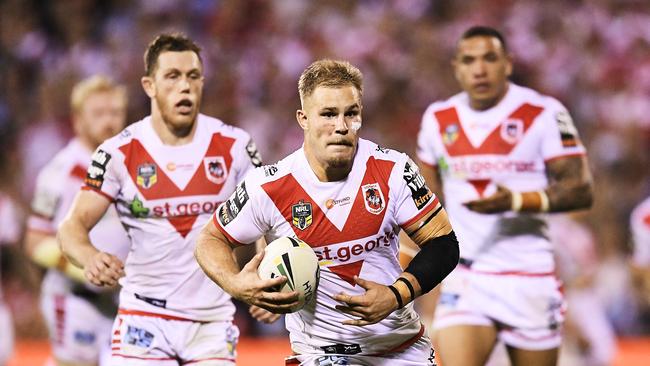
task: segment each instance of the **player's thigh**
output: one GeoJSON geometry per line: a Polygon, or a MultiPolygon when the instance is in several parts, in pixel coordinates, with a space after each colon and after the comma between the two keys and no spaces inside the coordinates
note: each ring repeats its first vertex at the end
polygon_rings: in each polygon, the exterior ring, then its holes
{"type": "MultiPolygon", "coordinates": [[[[174,351],[165,334],[165,328],[169,321],[160,318],[134,315],[120,315],[117,316],[113,325],[111,344],[111,355],[108,366],[175,366],[179,365],[174,351]]],[[[179,329],[175,332],[182,333],[186,329],[179,329]]],[[[177,333],[169,333],[168,336],[172,337],[177,333]]]]}
{"type": "Polygon", "coordinates": [[[234,366],[237,354],[236,349],[239,338],[239,328],[231,322],[209,322],[207,323],[197,323],[193,324],[188,334],[189,341],[183,345],[183,350],[179,352],[184,363],[201,366],[234,366]]]}
{"type": "Polygon", "coordinates": [[[59,365],[97,365],[100,349],[107,346],[112,321],[97,310],[89,301],[73,295],[53,294],[43,294],[41,301],[41,307],[49,333],[54,357],[59,365]]]}
{"type": "Polygon", "coordinates": [[[0,365],[5,365],[8,360],[11,356],[13,352],[14,340],[14,333],[13,324],[9,310],[4,304],[0,302],[0,365]]]}
{"type": "Polygon", "coordinates": [[[507,345],[507,349],[512,366],[528,366],[532,365],[539,366],[556,366],[557,364],[559,352],[559,348],[556,348],[544,350],[526,350],[512,347],[507,345]]]}
{"type": "Polygon", "coordinates": [[[435,345],[437,353],[442,364],[446,366],[481,366],[485,364],[497,341],[497,331],[494,326],[478,325],[456,325],[434,330],[435,345]]]}

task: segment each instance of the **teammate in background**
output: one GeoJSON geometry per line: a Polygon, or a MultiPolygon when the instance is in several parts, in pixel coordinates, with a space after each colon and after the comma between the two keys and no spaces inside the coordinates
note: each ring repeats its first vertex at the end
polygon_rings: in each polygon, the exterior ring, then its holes
{"type": "MultiPolygon", "coordinates": [[[[41,308],[49,333],[54,357],[57,365],[96,365],[110,354],[110,331],[117,308],[115,292],[90,285],[85,281],[82,270],[68,262],[63,256],[56,241],[56,230],[71,206],[76,193],[82,185],[92,153],[102,142],[119,132],[125,126],[127,98],[125,88],[101,76],[94,76],[79,83],[74,87],[71,98],[71,109],[75,136],[41,171],[38,177],[25,239],[26,249],[33,261],[48,270],[42,284],[41,295],[41,308]]],[[[90,242],[100,250],[108,252],[123,260],[129,251],[129,240],[119,221],[115,208],[110,207],[90,234],[90,242]]]]}
{"type": "Polygon", "coordinates": [[[458,245],[445,211],[424,182],[417,167],[407,155],[381,147],[358,137],[362,111],[362,74],[356,67],[342,61],[322,60],[310,65],[300,77],[299,88],[302,108],[296,114],[298,123],[304,132],[304,146],[278,163],[252,171],[229,199],[219,207],[199,238],[196,250],[196,258],[207,275],[235,298],[277,313],[286,313],[296,302],[298,294],[263,291],[288,280],[284,277],[270,280],[261,280],[256,271],[264,253],[257,254],[240,272],[232,259],[232,248],[252,242],[263,236],[270,241],[282,236],[295,236],[311,245],[319,258],[321,267],[320,283],[313,302],[300,311],[288,314],[285,320],[295,355],[287,359],[287,364],[318,365],[343,364],[384,365],[434,365],[434,354],[428,337],[411,303],[416,297],[431,290],[457,265],[458,245]],[[403,228],[421,249],[404,273],[398,263],[398,234],[403,228]]]}
{"type": "Polygon", "coordinates": [[[512,60],[502,35],[493,28],[473,27],[466,31],[458,42],[453,64],[455,76],[463,91],[447,100],[434,103],[425,111],[418,139],[418,156],[426,180],[438,194],[444,189],[444,197],[451,221],[458,234],[461,250],[460,266],[444,281],[434,319],[434,339],[445,366],[484,365],[497,339],[505,343],[513,365],[556,365],[565,304],[554,274],[555,268],[551,244],[545,232],[544,212],[568,211],[590,207],[592,200],[592,183],[585,152],[569,114],[562,104],[554,99],[508,81],[512,68],[512,60]]]}
{"type": "Polygon", "coordinates": [[[254,143],[245,131],[199,113],[203,87],[203,67],[199,47],[190,39],[178,34],[162,34],[152,42],[145,53],[145,75],[141,80],[144,90],[151,100],[151,114],[100,145],[93,156],[82,191],[78,193],[71,210],[59,229],[58,240],[70,262],[83,268],[85,277],[97,286],[114,286],[120,279],[121,289],[118,315],[113,323],[111,365],[234,365],[239,331],[232,321],[235,308],[229,295],[207,278],[194,259],[193,253],[197,236],[219,203],[225,200],[248,170],[261,163],[254,143]],[[116,204],[119,217],[131,240],[131,248],[124,266],[120,259],[91,245],[87,235],[111,204],[116,204]]]}

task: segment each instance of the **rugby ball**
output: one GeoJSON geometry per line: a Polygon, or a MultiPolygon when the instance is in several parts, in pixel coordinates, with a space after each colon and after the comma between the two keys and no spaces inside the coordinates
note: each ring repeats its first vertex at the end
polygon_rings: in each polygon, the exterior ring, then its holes
{"type": "Polygon", "coordinates": [[[267,245],[263,259],[258,268],[258,275],[263,279],[270,279],[282,276],[287,277],[287,281],[280,289],[276,288],[269,289],[269,291],[290,292],[296,290],[299,295],[299,304],[291,309],[291,313],[300,310],[314,299],[319,280],[320,269],[317,257],[312,248],[307,244],[299,239],[290,237],[280,237],[267,245]]]}

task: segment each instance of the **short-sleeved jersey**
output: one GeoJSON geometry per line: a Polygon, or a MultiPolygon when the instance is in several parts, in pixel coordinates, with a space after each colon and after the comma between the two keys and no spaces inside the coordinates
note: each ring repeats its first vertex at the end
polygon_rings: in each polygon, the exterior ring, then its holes
{"type": "MultiPolygon", "coordinates": [[[[28,220],[28,229],[54,236],[60,224],[67,214],[77,193],[82,185],[91,159],[92,151],[85,147],[76,137],[70,141],[40,172],[37,178],[35,193],[31,205],[32,212],[28,220]]],[[[127,255],[130,243],[128,237],[119,220],[115,208],[111,206],[89,234],[91,243],[100,250],[116,255],[123,260],[127,255]]],[[[56,269],[48,269],[42,285],[42,290],[47,293],[67,293],[76,285],[74,281],[56,269]]],[[[87,285],[88,289],[95,290],[101,290],[93,286],[87,285]]]]}
{"type": "Polygon", "coordinates": [[[198,233],[209,219],[217,206],[226,199],[253,164],[260,165],[257,150],[249,135],[243,130],[226,124],[219,120],[200,114],[197,118],[197,126],[191,143],[177,146],[164,145],[153,128],[151,118],[147,117],[129,126],[118,135],[104,142],[96,151],[87,173],[85,189],[97,191],[115,203],[119,217],[131,239],[131,250],[125,262],[125,277],[121,279],[120,307],[130,310],[142,311],[200,321],[227,321],[232,319],[234,308],[229,295],[210,280],[199,267],[193,254],[198,233]]]}
{"type": "Polygon", "coordinates": [[[650,267],[650,197],[648,197],[633,210],[630,219],[630,227],[632,235],[633,247],[633,259],[634,263],[640,266],[650,267]]]}
{"type": "Polygon", "coordinates": [[[555,99],[540,94],[533,90],[510,83],[507,93],[497,105],[485,111],[472,110],[467,93],[460,93],[445,101],[433,103],[424,114],[418,138],[417,156],[423,163],[438,167],[442,177],[445,206],[460,243],[461,257],[473,261],[472,268],[485,271],[502,272],[546,273],[554,269],[551,247],[545,232],[546,227],[543,215],[507,212],[499,214],[479,214],[468,209],[461,203],[486,197],[494,193],[498,183],[514,191],[531,191],[543,189],[548,185],[544,163],[557,158],[586,154],[570,116],[565,107],[555,99]]]}
{"type": "Polygon", "coordinates": [[[385,352],[417,336],[421,330],[418,316],[410,305],[394,312],[377,324],[362,327],[341,325],[342,321],[353,318],[335,309],[340,304],[331,297],[343,291],[352,295],[359,295],[366,292],[352,280],[355,275],[385,285],[392,284],[402,272],[398,259],[398,232],[439,206],[437,198],[428,190],[414,182],[414,173],[419,174],[413,162],[404,154],[380,147],[372,142],[360,139],[350,174],[345,180],[333,182],[321,182],[312,171],[302,148],[275,164],[259,168],[250,173],[227,201],[218,208],[213,217],[215,225],[234,243],[250,243],[264,235],[268,242],[283,236],[297,237],[310,245],[318,256],[321,270],[319,287],[314,302],[300,311],[287,315],[286,322],[294,350],[300,354],[300,343],[308,339],[309,346],[322,347],[339,343],[360,344],[362,354],[375,354],[385,352]]]}

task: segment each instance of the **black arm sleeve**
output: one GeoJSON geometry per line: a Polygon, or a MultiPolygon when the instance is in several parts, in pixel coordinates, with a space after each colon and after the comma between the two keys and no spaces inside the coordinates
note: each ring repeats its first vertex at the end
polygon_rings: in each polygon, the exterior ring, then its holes
{"type": "Polygon", "coordinates": [[[411,273],[417,280],[422,290],[422,294],[427,293],[440,283],[456,266],[459,260],[459,247],[457,239],[453,231],[449,234],[431,239],[424,244],[405,270],[405,272],[411,273]]]}

